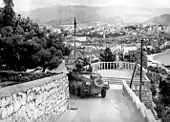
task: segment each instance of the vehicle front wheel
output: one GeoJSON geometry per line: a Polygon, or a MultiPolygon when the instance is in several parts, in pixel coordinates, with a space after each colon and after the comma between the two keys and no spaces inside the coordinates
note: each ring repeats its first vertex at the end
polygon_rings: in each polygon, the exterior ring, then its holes
{"type": "Polygon", "coordinates": [[[74,90],[74,94],[77,96],[79,96],[79,93],[78,88],[75,88],[74,90]]]}
{"type": "Polygon", "coordinates": [[[80,89],[80,97],[83,98],[85,97],[85,94],[83,89],[80,89]]]}
{"type": "Polygon", "coordinates": [[[101,97],[104,98],[106,97],[106,91],[107,90],[103,89],[101,91],[101,97]]]}

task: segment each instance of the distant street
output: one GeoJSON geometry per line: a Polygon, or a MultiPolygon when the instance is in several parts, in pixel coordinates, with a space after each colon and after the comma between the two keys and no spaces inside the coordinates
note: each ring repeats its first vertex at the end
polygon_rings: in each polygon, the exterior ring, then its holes
{"type": "Polygon", "coordinates": [[[58,120],[57,122],[144,122],[144,121],[140,115],[139,114],[139,113],[134,106],[131,100],[128,100],[128,98],[122,95],[121,88],[121,86],[111,85],[111,89],[107,92],[107,94],[106,98],[101,98],[100,96],[96,96],[88,98],[80,99],[82,98],[76,97],[71,95],[71,107],[74,108],[76,109],[74,110],[69,110],[62,115],[58,120]]]}

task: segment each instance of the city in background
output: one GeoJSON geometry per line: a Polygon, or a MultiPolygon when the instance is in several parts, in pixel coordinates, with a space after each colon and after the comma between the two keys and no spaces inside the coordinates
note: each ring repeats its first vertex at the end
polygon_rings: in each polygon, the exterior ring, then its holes
{"type": "Polygon", "coordinates": [[[108,121],[124,122],[128,121],[133,122],[137,121],[142,122],[146,121],[149,122],[170,122],[170,84],[169,79],[170,61],[170,1],[168,0],[109,0],[106,1],[102,0],[49,0],[1,0],[0,17],[0,120],[12,122],[14,120],[32,121],[37,120],[44,121],[57,121],[61,122],[68,121],[80,122],[84,120],[88,122],[108,121]]]}

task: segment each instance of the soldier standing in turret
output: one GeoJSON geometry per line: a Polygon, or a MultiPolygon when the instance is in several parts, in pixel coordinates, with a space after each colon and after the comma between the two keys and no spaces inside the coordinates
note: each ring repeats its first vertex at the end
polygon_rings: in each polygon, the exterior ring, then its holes
{"type": "Polygon", "coordinates": [[[92,65],[91,67],[91,62],[89,65],[89,72],[92,72],[93,70],[92,65]]]}

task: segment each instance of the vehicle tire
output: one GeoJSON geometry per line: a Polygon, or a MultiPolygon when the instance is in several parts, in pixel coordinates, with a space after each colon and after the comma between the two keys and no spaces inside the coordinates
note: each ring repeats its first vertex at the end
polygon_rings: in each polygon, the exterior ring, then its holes
{"type": "Polygon", "coordinates": [[[76,90],[78,91],[77,94],[79,97],[81,93],[80,94],[81,90],[81,88],[79,88],[76,90]]]}
{"type": "Polygon", "coordinates": [[[101,91],[101,97],[104,98],[106,97],[106,91],[107,90],[103,89],[101,91]]]}
{"type": "Polygon", "coordinates": [[[79,93],[78,88],[76,88],[74,89],[74,93],[77,97],[78,95],[78,91],[79,93]]]}
{"type": "Polygon", "coordinates": [[[84,91],[81,87],[80,92],[80,97],[83,98],[85,97],[84,91]]]}
{"type": "Polygon", "coordinates": [[[75,94],[74,87],[72,86],[70,86],[70,93],[75,94]]]}
{"type": "Polygon", "coordinates": [[[69,85],[69,92],[72,93],[70,83],[69,85]]]}

